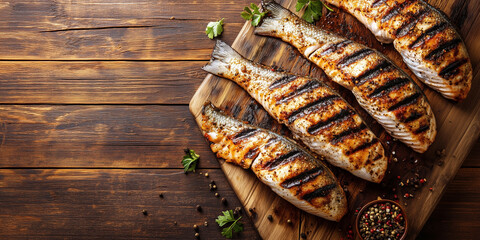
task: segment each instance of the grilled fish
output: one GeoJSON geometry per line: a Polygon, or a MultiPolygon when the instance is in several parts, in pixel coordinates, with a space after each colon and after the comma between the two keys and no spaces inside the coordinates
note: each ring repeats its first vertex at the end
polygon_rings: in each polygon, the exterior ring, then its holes
{"type": "Polygon", "coordinates": [[[263,21],[255,30],[255,34],[277,37],[297,48],[301,54],[321,68],[335,82],[352,91],[357,100],[364,109],[383,126],[388,133],[403,142],[414,150],[421,153],[427,150],[436,137],[436,121],[427,99],[421,90],[409,76],[382,54],[377,51],[345,38],[328,32],[308,23],[291,12],[274,2],[262,4],[264,10],[269,10],[268,14],[263,21]]]}
{"type": "Polygon", "coordinates": [[[209,142],[212,150],[218,157],[247,169],[251,168],[258,178],[280,196],[302,210],[332,221],[339,221],[347,212],[346,196],[333,173],[323,163],[290,139],[264,129],[244,123],[226,115],[208,102],[202,109],[201,128],[204,135],[209,142]]]}
{"type": "Polygon", "coordinates": [[[458,101],[465,99],[471,87],[472,75],[472,66],[463,40],[449,21],[442,13],[422,0],[325,0],[330,3],[345,10],[353,15],[372,31],[379,41],[385,43],[393,43],[395,48],[402,56],[404,61],[416,76],[426,84],[440,93],[446,98],[458,101]]]}
{"type": "Polygon", "coordinates": [[[289,73],[275,71],[268,67],[254,63],[244,58],[224,42],[217,41],[211,60],[203,69],[214,74],[234,81],[243,88],[267,110],[271,116],[281,123],[286,125],[293,133],[295,138],[299,138],[313,151],[326,158],[331,164],[345,169],[355,175],[369,181],[380,182],[384,176],[387,168],[387,161],[382,144],[351,106],[329,87],[317,80],[307,77],[296,76],[289,73]]]}

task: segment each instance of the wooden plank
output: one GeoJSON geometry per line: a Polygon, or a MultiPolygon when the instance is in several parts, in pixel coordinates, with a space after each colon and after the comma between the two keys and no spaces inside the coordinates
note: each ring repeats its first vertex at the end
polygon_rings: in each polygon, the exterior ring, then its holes
{"type": "Polygon", "coordinates": [[[480,198],[480,177],[478,168],[461,168],[454,180],[447,187],[444,195],[417,239],[476,239],[480,234],[480,201],[477,200],[480,198]]]}
{"type": "Polygon", "coordinates": [[[43,62],[19,61],[0,61],[0,103],[19,104],[42,103],[67,104],[186,104],[206,74],[201,68],[206,62],[202,61],[147,62],[141,61],[76,61],[72,62],[52,61],[43,62]]]}
{"type": "Polygon", "coordinates": [[[462,166],[463,167],[480,167],[480,139],[479,139],[472,149],[472,150],[462,166]]]}
{"type": "Polygon", "coordinates": [[[225,18],[225,31],[222,38],[228,41],[232,41],[245,21],[239,16],[243,8],[251,2],[246,0],[237,1],[207,0],[188,1],[168,0],[113,1],[109,0],[79,1],[48,1],[44,0],[32,2],[19,0],[0,3],[0,45],[1,59],[121,59],[190,60],[207,59],[214,42],[209,40],[205,33],[205,29],[208,22],[225,18]]]}
{"type": "MultiPolygon", "coordinates": [[[[283,208],[291,212],[283,214],[294,216],[300,215],[300,219],[295,219],[295,224],[301,227],[300,232],[309,232],[312,239],[337,239],[345,235],[349,225],[353,224],[354,210],[369,201],[381,196],[392,198],[394,194],[401,196],[407,192],[412,193],[412,189],[398,187],[399,181],[405,181],[416,173],[429,179],[427,184],[415,192],[415,198],[409,199],[400,198],[400,203],[406,205],[410,227],[408,239],[413,239],[420,231],[443,194],[446,185],[453,178],[477,140],[480,133],[480,80],[479,67],[480,53],[471,39],[478,39],[480,32],[462,30],[471,56],[474,69],[474,77],[472,89],[467,100],[457,104],[445,100],[438,94],[419,83],[430,101],[436,117],[438,133],[436,141],[424,155],[416,154],[397,141],[386,145],[386,151],[391,152],[395,151],[398,163],[392,162],[383,184],[377,185],[363,181],[337,169],[333,169],[342,184],[348,181],[349,214],[339,223],[328,222],[295,209],[283,208]],[[446,156],[438,156],[436,152],[445,148],[446,156]],[[428,191],[431,186],[436,191],[428,191]]],[[[246,23],[232,46],[246,57],[267,65],[274,64],[294,73],[306,74],[321,78],[323,73],[307,62],[291,47],[277,40],[253,35],[253,28],[246,23]]],[[[217,77],[207,76],[190,103],[190,110],[197,119],[202,105],[207,100],[224,109],[231,114],[264,126],[272,126],[266,112],[259,107],[254,111],[246,109],[253,100],[239,87],[232,82],[217,77]]],[[[373,47],[387,54],[393,61],[406,68],[399,54],[394,51],[391,45],[381,46],[366,29],[356,20],[338,10],[327,15],[319,24],[331,30],[373,47]]],[[[243,204],[261,201],[273,204],[256,205],[261,212],[284,207],[274,204],[278,197],[266,194],[263,190],[256,187],[254,178],[240,172],[228,163],[220,165],[243,204]]],[[[386,142],[385,133],[353,100],[351,93],[334,85],[337,90],[356,108],[381,139],[386,142]]],[[[261,235],[266,239],[276,239],[280,236],[298,233],[296,229],[288,233],[265,235],[268,230],[261,223],[265,216],[261,216],[255,223],[261,235]]],[[[465,23],[476,25],[480,24],[478,11],[468,15],[461,29],[470,29],[465,23]]],[[[480,2],[464,1],[469,10],[480,8],[480,2]]],[[[285,0],[280,3],[294,10],[295,1],[285,0]]],[[[280,230],[288,232],[287,228],[279,226],[280,230]]],[[[272,124],[277,131],[282,128],[272,124]]]]}
{"type": "Polygon", "coordinates": [[[0,105],[0,167],[19,167],[38,168],[53,167],[112,168],[177,168],[182,167],[180,163],[184,148],[192,148],[202,156],[199,166],[204,168],[219,167],[188,111],[186,106],[159,106],[155,105],[147,106],[101,105],[96,106],[82,105],[34,105],[30,106],[12,105],[0,105]]]}
{"type": "MultiPolygon", "coordinates": [[[[66,238],[85,239],[194,239],[194,224],[199,225],[199,232],[202,239],[225,239],[220,235],[221,229],[214,220],[222,212],[242,205],[230,190],[220,169],[208,170],[209,178],[199,174],[183,174],[183,170],[117,170],[107,169],[101,170],[83,169],[73,170],[1,169],[0,174],[0,225],[0,238],[5,239],[62,239],[66,238]],[[220,198],[216,198],[208,186],[211,180],[215,180],[218,187],[218,193],[227,199],[227,207],[222,204],[220,198]],[[196,211],[196,205],[201,205],[202,212],[196,211]],[[148,216],[143,215],[142,210],[147,210],[148,216]],[[203,226],[206,220],[209,226],[203,226]],[[163,198],[158,197],[163,192],[163,198]]],[[[244,232],[239,236],[248,236],[248,239],[259,239],[254,226],[247,216],[243,214],[244,232]]]]}

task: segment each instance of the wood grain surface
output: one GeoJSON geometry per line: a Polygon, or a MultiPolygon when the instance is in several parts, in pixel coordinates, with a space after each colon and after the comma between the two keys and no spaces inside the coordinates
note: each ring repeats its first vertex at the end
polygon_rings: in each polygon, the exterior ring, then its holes
{"type": "MultiPolygon", "coordinates": [[[[254,221],[263,239],[278,239],[284,236],[291,238],[298,235],[298,229],[314,239],[337,239],[347,237],[346,232],[354,226],[355,210],[361,208],[366,203],[379,197],[393,199],[395,194],[400,196],[400,204],[405,205],[409,226],[407,239],[414,239],[419,233],[440,199],[447,185],[453,178],[473,146],[480,133],[480,87],[479,61],[480,53],[468,40],[480,38],[480,34],[473,30],[465,34],[466,44],[470,54],[474,70],[473,86],[468,99],[461,103],[454,103],[444,99],[440,95],[416,81],[421,86],[428,98],[436,116],[438,133],[435,141],[425,154],[416,154],[401,143],[389,141],[385,133],[378,124],[364,113],[364,118],[382,140],[387,150],[397,161],[390,160],[388,174],[380,185],[375,185],[354,177],[344,171],[334,171],[340,182],[348,192],[349,213],[338,223],[330,222],[303,212],[299,209],[283,207],[286,203],[278,196],[271,194],[267,187],[256,187],[257,180],[253,174],[248,174],[242,169],[231,164],[222,164],[222,168],[242,203],[248,207],[256,206],[259,218],[254,221]],[[292,217],[294,228],[290,228],[286,224],[272,235],[264,220],[269,213],[275,213],[282,208],[283,222],[292,217]],[[411,180],[414,176],[427,179],[427,183],[420,188],[398,186],[411,180]],[[414,198],[401,197],[407,193],[414,195],[414,198]],[[446,154],[439,157],[438,151],[446,154]]],[[[302,57],[288,45],[279,40],[254,35],[252,26],[247,22],[232,46],[245,57],[269,66],[278,66],[287,71],[303,75],[306,68],[308,74],[328,82],[321,71],[312,71],[317,68],[302,57]]],[[[210,75],[205,79],[190,103],[190,110],[200,124],[200,111],[205,101],[210,101],[230,114],[270,128],[269,123],[273,121],[266,112],[260,109],[254,111],[246,109],[252,100],[241,88],[231,81],[210,75]]],[[[320,26],[375,48],[385,53],[399,65],[404,65],[399,54],[392,50],[392,46],[382,46],[357,20],[337,9],[320,20],[320,26]]],[[[348,91],[332,84],[357,110],[363,112],[348,91]]],[[[294,12],[296,1],[286,0],[277,1],[294,12]]],[[[480,24],[479,19],[469,24],[480,24]]],[[[407,72],[413,77],[413,73],[407,72]]]]}
{"type": "MultiPolygon", "coordinates": [[[[11,0],[0,3],[0,239],[194,239],[193,224],[200,224],[200,239],[224,239],[214,219],[221,211],[242,205],[224,175],[216,158],[209,149],[188,109],[188,102],[207,74],[199,68],[208,61],[214,42],[207,38],[204,31],[208,22],[225,18],[225,33],[219,38],[231,45],[244,24],[239,12],[252,1],[187,0],[103,0],[81,1],[51,0],[11,0]],[[201,154],[198,172],[183,175],[180,160],[186,146],[201,154]],[[225,207],[208,187],[210,180],[216,181],[219,195],[229,201],[225,207]],[[197,204],[202,205],[203,213],[194,211],[197,204]],[[209,172],[209,178],[205,178],[201,173],[209,172]],[[141,214],[145,208],[149,216],[141,214]]],[[[475,145],[417,239],[475,239],[480,233],[480,185],[480,140],[475,145]]],[[[290,204],[274,202],[270,204],[284,207],[277,210],[272,223],[266,221],[259,208],[257,218],[251,218],[247,208],[258,204],[250,200],[243,214],[244,232],[235,239],[258,239],[260,233],[267,237],[285,228],[293,234],[291,239],[300,239],[301,229],[287,229],[282,219],[307,222],[303,215],[287,215],[290,204]],[[257,231],[255,224],[264,226],[257,231]]],[[[475,0],[429,1],[447,12],[460,29],[470,49],[480,49],[480,42],[474,37],[480,30],[476,28],[480,6],[475,0]]],[[[347,15],[328,15],[349,19],[349,24],[338,29],[351,37],[395,56],[390,47],[381,45],[370,38],[358,39],[365,29],[347,15]]],[[[294,59],[298,73],[318,76],[322,74],[318,69],[302,62],[292,48],[285,52],[294,59]]],[[[445,114],[450,111],[447,105],[444,109],[437,109],[435,114],[445,114]]],[[[268,62],[277,59],[259,58],[255,61],[268,62]]],[[[243,119],[262,122],[262,117],[243,119]]],[[[478,55],[472,55],[472,60],[478,64],[478,55]]],[[[248,103],[252,110],[259,106],[248,103]]],[[[252,187],[265,188],[257,183],[252,187]]]]}

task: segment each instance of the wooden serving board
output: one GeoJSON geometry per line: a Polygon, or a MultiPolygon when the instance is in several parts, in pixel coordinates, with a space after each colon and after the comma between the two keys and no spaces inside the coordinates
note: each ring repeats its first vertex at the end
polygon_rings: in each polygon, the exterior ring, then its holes
{"type": "MultiPolygon", "coordinates": [[[[438,131],[436,140],[425,154],[416,154],[400,142],[392,140],[384,131],[366,112],[361,109],[350,92],[329,81],[321,70],[306,60],[292,47],[278,39],[253,35],[254,28],[247,21],[232,45],[240,54],[254,61],[271,66],[273,65],[300,75],[309,75],[321,79],[338,91],[346,100],[354,106],[374,132],[380,137],[387,151],[392,154],[387,175],[381,184],[368,183],[338,168],[330,167],[347,192],[349,212],[339,223],[327,221],[304,212],[277,196],[265,185],[260,182],[251,171],[220,161],[221,167],[235,192],[246,209],[254,208],[254,213],[247,211],[252,218],[261,236],[265,239],[300,239],[300,234],[305,233],[308,239],[339,239],[347,236],[350,228],[354,228],[355,210],[378,197],[393,199],[398,196],[400,203],[406,207],[409,225],[408,239],[414,239],[420,231],[439,201],[447,184],[452,180],[480,134],[480,78],[479,71],[480,49],[480,29],[473,26],[480,26],[480,2],[475,0],[451,0],[445,1],[433,0],[429,3],[446,12],[457,26],[466,43],[473,64],[474,76],[471,92],[463,103],[454,103],[445,99],[418,81],[408,69],[391,45],[381,45],[367,29],[351,16],[338,9],[324,15],[317,25],[379,50],[388,56],[398,65],[409,73],[424,91],[428,98],[436,116],[438,131]],[[400,186],[413,178],[426,178],[427,182],[417,186],[400,186]],[[414,198],[403,198],[405,193],[413,194],[414,198]],[[273,216],[272,223],[267,219],[268,214],[273,216]],[[293,223],[287,224],[289,218],[293,223]]],[[[286,135],[290,135],[289,131],[277,123],[242,89],[233,82],[208,74],[190,102],[190,110],[198,122],[201,108],[206,101],[210,101],[230,114],[243,120],[286,135]]],[[[294,11],[296,0],[285,0],[277,2],[294,11]]]]}

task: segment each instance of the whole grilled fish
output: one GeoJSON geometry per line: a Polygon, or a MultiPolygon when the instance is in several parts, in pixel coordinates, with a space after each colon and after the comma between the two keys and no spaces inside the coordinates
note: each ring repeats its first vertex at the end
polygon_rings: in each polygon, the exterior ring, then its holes
{"type": "Polygon", "coordinates": [[[436,121],[427,99],[421,90],[409,76],[382,54],[377,51],[343,37],[328,32],[308,23],[291,12],[274,2],[262,4],[264,10],[269,10],[268,14],[260,25],[255,30],[256,34],[278,37],[297,48],[304,56],[322,69],[335,82],[352,91],[357,100],[364,109],[384,127],[387,132],[416,151],[421,153],[427,150],[436,137],[436,121]]]}
{"type": "Polygon", "coordinates": [[[254,63],[244,58],[224,42],[217,41],[211,60],[203,69],[209,72],[232,80],[243,88],[267,110],[271,116],[281,123],[286,125],[294,134],[295,138],[299,138],[313,151],[326,158],[331,164],[345,169],[355,175],[369,181],[380,182],[384,176],[387,168],[387,161],[382,144],[351,106],[329,87],[317,80],[307,77],[296,76],[289,73],[275,71],[265,66],[254,63]]]}
{"type": "Polygon", "coordinates": [[[339,183],[328,167],[290,139],[264,129],[244,123],[226,115],[210,104],[205,104],[202,110],[201,129],[210,144],[212,150],[217,156],[242,167],[246,169],[251,168],[258,178],[280,196],[302,210],[329,220],[338,221],[344,216],[347,211],[346,197],[339,183]]]}
{"type": "Polygon", "coordinates": [[[385,43],[393,43],[395,48],[402,56],[404,61],[416,76],[426,84],[440,93],[446,98],[458,101],[465,99],[471,87],[472,75],[472,66],[463,40],[449,21],[442,13],[422,0],[325,0],[327,2],[344,9],[353,15],[372,31],[379,41],[385,43]]]}

